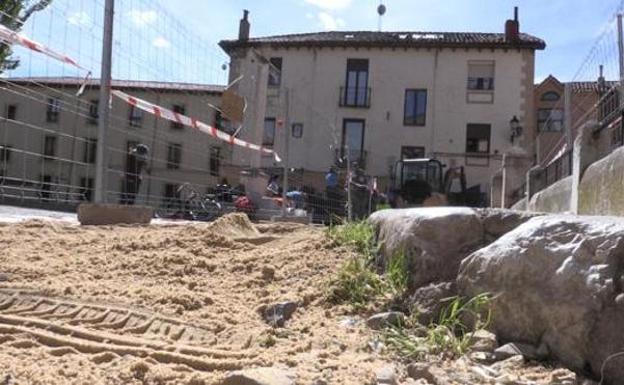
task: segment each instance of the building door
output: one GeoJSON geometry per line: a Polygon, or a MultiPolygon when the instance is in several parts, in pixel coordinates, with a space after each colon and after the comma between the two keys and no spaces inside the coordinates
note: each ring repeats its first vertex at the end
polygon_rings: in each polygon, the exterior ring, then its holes
{"type": "Polygon", "coordinates": [[[361,161],[363,158],[363,154],[365,121],[360,119],[345,119],[343,122],[342,149],[342,158],[346,157],[345,149],[348,149],[348,154],[351,161],[361,161]]]}

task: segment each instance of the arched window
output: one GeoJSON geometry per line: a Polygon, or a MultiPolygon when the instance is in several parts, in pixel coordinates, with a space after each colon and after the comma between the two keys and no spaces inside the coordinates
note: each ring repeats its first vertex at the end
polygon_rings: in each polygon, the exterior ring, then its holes
{"type": "Polygon", "coordinates": [[[556,101],[560,100],[560,96],[557,92],[551,91],[549,91],[541,95],[541,101],[556,101]]]}

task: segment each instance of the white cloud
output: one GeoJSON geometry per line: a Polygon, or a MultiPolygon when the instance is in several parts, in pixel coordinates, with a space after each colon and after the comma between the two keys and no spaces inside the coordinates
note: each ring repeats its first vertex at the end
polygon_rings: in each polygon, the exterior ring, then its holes
{"type": "Polygon", "coordinates": [[[156,11],[151,10],[141,11],[137,10],[133,10],[129,12],[129,16],[134,24],[141,26],[152,24],[157,21],[158,16],[156,11]]]}
{"type": "Polygon", "coordinates": [[[171,44],[168,40],[163,37],[157,37],[153,39],[152,44],[154,47],[161,48],[168,48],[172,45],[171,44]]]}
{"type": "Polygon", "coordinates": [[[318,17],[320,24],[324,30],[336,30],[345,27],[346,24],[344,20],[340,18],[332,16],[331,14],[324,12],[319,12],[318,17]]]}
{"type": "Polygon", "coordinates": [[[342,10],[348,8],[352,4],[353,0],[303,0],[307,3],[318,7],[327,10],[342,10]]]}
{"type": "Polygon", "coordinates": [[[72,14],[68,17],[68,22],[73,25],[87,25],[91,23],[91,19],[89,15],[85,12],[76,12],[72,14]]]}

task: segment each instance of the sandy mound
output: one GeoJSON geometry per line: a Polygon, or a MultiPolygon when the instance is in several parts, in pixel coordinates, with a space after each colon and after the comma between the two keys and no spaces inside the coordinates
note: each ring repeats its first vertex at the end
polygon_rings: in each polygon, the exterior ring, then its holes
{"type": "Polygon", "coordinates": [[[322,228],[286,224],[254,226],[244,215],[230,215],[208,224],[90,227],[35,221],[0,226],[0,384],[165,384],[218,385],[228,371],[256,366],[276,366],[292,370],[302,385],[314,384],[318,378],[329,384],[356,385],[370,384],[376,370],[388,364],[390,358],[371,351],[372,333],[360,319],[345,321],[347,317],[339,308],[329,308],[324,298],[329,279],[344,261],[352,256],[350,251],[329,246],[322,228]],[[262,318],[258,310],[281,301],[294,301],[298,307],[284,328],[273,329],[262,318]],[[252,243],[239,240],[263,238],[264,242],[252,243]]]}

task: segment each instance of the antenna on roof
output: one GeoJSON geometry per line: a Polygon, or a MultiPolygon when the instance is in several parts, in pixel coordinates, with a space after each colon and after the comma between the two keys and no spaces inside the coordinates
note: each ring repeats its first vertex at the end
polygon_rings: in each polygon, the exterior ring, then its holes
{"type": "Polygon", "coordinates": [[[383,4],[383,0],[379,2],[381,3],[380,4],[377,9],[377,12],[379,16],[378,23],[378,31],[381,32],[382,28],[382,19],[385,14],[387,10],[386,6],[383,4]]]}

